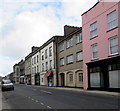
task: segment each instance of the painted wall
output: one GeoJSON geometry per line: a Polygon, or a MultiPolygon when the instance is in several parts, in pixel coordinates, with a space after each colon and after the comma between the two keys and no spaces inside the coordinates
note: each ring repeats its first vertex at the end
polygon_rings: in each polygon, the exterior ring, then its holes
{"type": "MultiPolygon", "coordinates": [[[[118,34],[118,30],[120,29],[117,28],[113,30],[107,32],[107,14],[108,14],[113,11],[116,10],[117,14],[117,19],[118,17],[118,3],[114,2],[101,2],[99,3],[93,8],[87,12],[83,15],[82,16],[82,29],[83,33],[82,31],[83,39],[83,61],[84,67],[83,65],[84,71],[84,89],[87,89],[88,85],[87,68],[86,64],[84,64],[92,61],[92,56],[91,45],[95,43],[98,43],[98,52],[99,60],[105,59],[109,57],[109,42],[108,40],[110,37],[118,35],[119,39],[120,38],[118,34]],[[94,38],[95,39],[90,39],[90,24],[91,24],[95,22],[97,21],[97,29],[98,37],[94,38]]],[[[119,23],[120,25],[120,20],[119,23]]],[[[120,52],[119,53],[120,55],[120,52]]]]}

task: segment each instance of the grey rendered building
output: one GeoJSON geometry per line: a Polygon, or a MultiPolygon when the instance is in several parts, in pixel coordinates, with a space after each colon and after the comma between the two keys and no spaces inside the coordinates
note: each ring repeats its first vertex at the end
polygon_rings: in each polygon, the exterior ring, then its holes
{"type": "Polygon", "coordinates": [[[82,28],[70,26],[65,25],[67,26],[64,26],[64,39],[61,40],[58,44],[58,67],[59,77],[58,75],[59,86],[77,87],[83,87],[83,61],[82,54],[83,56],[82,51],[82,28]]]}

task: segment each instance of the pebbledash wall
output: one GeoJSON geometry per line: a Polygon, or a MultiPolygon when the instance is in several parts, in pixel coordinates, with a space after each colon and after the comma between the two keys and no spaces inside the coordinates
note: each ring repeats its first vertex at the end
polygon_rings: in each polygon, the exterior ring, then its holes
{"type": "Polygon", "coordinates": [[[120,79],[120,2],[107,2],[101,1],[97,3],[94,6],[86,12],[82,14],[82,25],[83,45],[83,58],[84,76],[84,89],[101,89],[105,90],[116,89],[120,88],[118,79],[120,79]],[[110,28],[108,30],[108,27],[112,27],[110,28]],[[111,54],[109,53],[112,51],[113,51],[111,54]],[[94,53],[94,54],[92,53],[93,51],[94,53]],[[93,58],[96,57],[95,59],[93,58]],[[111,44],[110,42],[111,40],[111,44]],[[94,50],[93,48],[94,46],[94,50]]]}

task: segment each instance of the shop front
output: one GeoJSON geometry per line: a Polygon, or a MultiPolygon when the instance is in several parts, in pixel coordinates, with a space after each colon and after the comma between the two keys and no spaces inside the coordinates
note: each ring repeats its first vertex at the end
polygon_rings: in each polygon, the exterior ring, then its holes
{"type": "Polygon", "coordinates": [[[30,74],[28,75],[27,76],[27,85],[31,85],[31,74],[30,74]]]}
{"type": "Polygon", "coordinates": [[[24,84],[24,76],[20,76],[20,84],[24,84]]]}
{"type": "Polygon", "coordinates": [[[41,74],[37,73],[35,75],[35,85],[40,85],[40,75],[41,74]]]}
{"type": "Polygon", "coordinates": [[[47,84],[46,85],[50,87],[53,86],[53,71],[51,70],[47,70],[49,71],[46,71],[45,75],[43,76],[45,76],[47,81],[46,82],[47,84]]]}
{"type": "Polygon", "coordinates": [[[89,63],[87,63],[88,69],[88,89],[94,89],[105,90],[114,91],[118,91],[120,87],[120,80],[119,82],[120,78],[120,56],[112,58],[111,58],[98,61],[89,63]]]}

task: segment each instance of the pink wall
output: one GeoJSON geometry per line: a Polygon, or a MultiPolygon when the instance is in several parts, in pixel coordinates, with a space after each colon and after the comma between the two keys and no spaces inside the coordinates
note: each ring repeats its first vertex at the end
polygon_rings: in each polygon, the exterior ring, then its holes
{"type": "MultiPolygon", "coordinates": [[[[92,55],[91,50],[91,45],[95,43],[98,43],[98,52],[99,60],[103,59],[108,58],[109,54],[109,44],[108,39],[113,36],[118,35],[118,28],[115,29],[111,31],[107,32],[107,14],[108,14],[113,11],[116,10],[117,12],[117,17],[118,15],[118,3],[114,2],[101,2],[96,5],[96,6],[86,13],[82,15],[82,27],[83,43],[83,61],[84,67],[83,65],[84,71],[84,89],[87,89],[88,85],[87,68],[86,64],[85,63],[91,62],[92,55]],[[98,37],[95,38],[90,40],[90,24],[95,23],[93,22],[97,21],[97,29],[98,37]]],[[[119,27],[120,25],[120,19],[119,21],[119,27]]],[[[120,11],[119,12],[120,14],[120,11]]],[[[120,39],[120,36],[119,37],[120,39]]]]}

